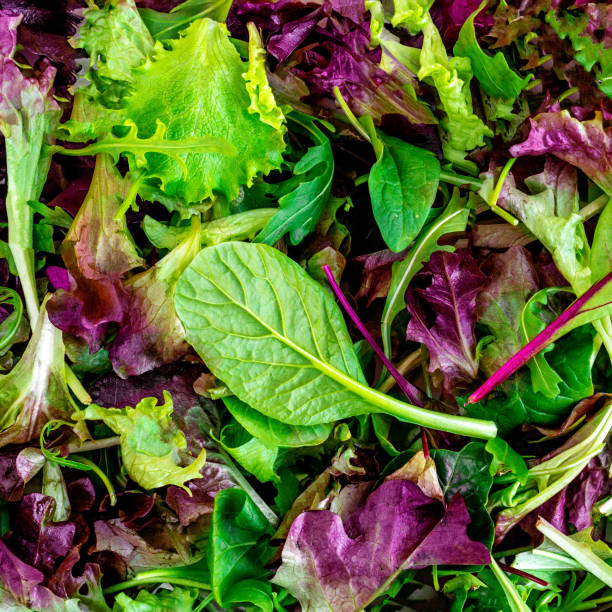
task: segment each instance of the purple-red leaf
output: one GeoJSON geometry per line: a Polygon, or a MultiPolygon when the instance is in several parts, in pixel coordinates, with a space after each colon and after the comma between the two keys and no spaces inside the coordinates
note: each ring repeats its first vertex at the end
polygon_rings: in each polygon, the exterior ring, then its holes
{"type": "Polygon", "coordinates": [[[475,346],[474,326],[476,321],[476,298],[483,285],[484,277],[471,255],[466,251],[449,252],[436,251],[423,269],[415,278],[410,288],[406,292],[406,305],[412,316],[407,328],[407,339],[425,344],[430,354],[429,372],[442,379],[444,389],[450,392],[456,385],[470,381],[477,375],[478,365],[473,353],[475,346]]]}

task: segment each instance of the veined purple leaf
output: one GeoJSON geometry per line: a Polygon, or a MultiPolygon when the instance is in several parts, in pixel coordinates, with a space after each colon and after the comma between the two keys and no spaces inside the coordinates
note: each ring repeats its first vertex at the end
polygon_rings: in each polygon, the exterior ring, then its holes
{"type": "Polygon", "coordinates": [[[491,391],[515,372],[531,358],[547,346],[573,329],[582,325],[612,314],[612,271],[576,300],[552,323],[516,353],[494,374],[478,389],[469,397],[467,403],[475,403],[487,396],[491,391]]]}

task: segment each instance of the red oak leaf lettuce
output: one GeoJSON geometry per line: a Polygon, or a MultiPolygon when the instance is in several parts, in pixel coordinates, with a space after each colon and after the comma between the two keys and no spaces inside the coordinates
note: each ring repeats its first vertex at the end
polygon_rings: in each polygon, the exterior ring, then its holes
{"type": "Polygon", "coordinates": [[[174,362],[188,352],[189,346],[184,339],[184,329],[175,311],[174,304],[174,293],[179,277],[200,249],[200,223],[195,221],[187,238],[154,266],[143,272],[133,276],[123,285],[127,294],[125,316],[109,352],[109,357],[117,374],[122,377],[141,374],[161,365],[174,362]]]}
{"type": "Polygon", "coordinates": [[[511,155],[515,156],[551,154],[573,165],[581,170],[607,193],[612,195],[612,127],[604,128],[601,113],[596,113],[593,119],[582,121],[574,117],[566,110],[556,112],[542,113],[530,120],[531,129],[527,140],[510,148],[511,155]]]}
{"type": "Polygon", "coordinates": [[[127,301],[127,295],[122,285],[122,278],[129,271],[142,263],[123,217],[119,222],[113,218],[127,193],[128,184],[115,169],[111,158],[104,153],[97,156],[93,178],[85,199],[62,244],[62,256],[72,279],[70,291],[58,290],[49,302],[49,317],[54,324],[62,330],[83,338],[88,344],[92,353],[99,350],[110,322],[122,322],[127,301]]]}
{"type": "Polygon", "coordinates": [[[461,494],[454,495],[445,511],[442,503],[425,495],[417,485],[407,480],[392,480],[385,482],[366,498],[365,504],[355,510],[343,520],[330,510],[302,512],[293,522],[282,552],[282,564],[272,581],[284,587],[296,597],[304,610],[330,609],[347,612],[363,608],[386,589],[395,576],[402,570],[441,564],[455,564],[462,565],[488,563],[491,559],[485,544],[471,540],[466,533],[470,518],[461,494]]]}
{"type": "Polygon", "coordinates": [[[474,332],[476,317],[476,299],[485,278],[471,255],[466,251],[449,252],[437,251],[416,277],[405,296],[407,307],[411,315],[406,334],[407,339],[425,344],[430,354],[429,371],[442,381],[444,389],[449,392],[458,384],[468,382],[477,375],[478,365],[473,353],[476,343],[474,332]]]}

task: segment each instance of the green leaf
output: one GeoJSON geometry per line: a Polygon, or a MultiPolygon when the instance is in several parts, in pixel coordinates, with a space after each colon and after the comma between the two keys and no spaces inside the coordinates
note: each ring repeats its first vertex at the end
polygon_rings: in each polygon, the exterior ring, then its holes
{"type": "Polygon", "coordinates": [[[559,394],[552,399],[533,390],[530,376],[525,372],[520,372],[502,384],[486,400],[473,404],[466,404],[465,408],[470,415],[493,419],[498,425],[501,435],[508,434],[521,425],[527,423],[550,426],[559,423],[573,404],[593,393],[590,359],[593,347],[593,331],[587,327],[582,327],[557,342],[553,351],[548,354],[548,364],[563,379],[559,383],[559,394]]]}
{"type": "MultiPolygon", "coordinates": [[[[521,313],[520,326],[523,345],[532,339],[545,328],[550,321],[545,320],[542,313],[548,302],[548,296],[564,290],[559,288],[550,287],[539,291],[530,298],[521,313]]],[[[559,384],[563,380],[546,360],[546,354],[555,347],[551,344],[529,360],[527,364],[531,373],[532,388],[536,392],[540,392],[551,399],[559,395],[559,384]]]]}
{"type": "Polygon", "coordinates": [[[265,245],[229,242],[202,250],[180,278],[175,298],[177,312],[185,327],[187,340],[197,351],[217,378],[225,382],[236,396],[263,414],[291,425],[315,425],[362,414],[384,411],[420,424],[426,421],[441,429],[450,427],[478,436],[490,437],[494,433],[488,423],[467,422],[464,418],[436,413],[406,404],[367,387],[341,313],[331,296],[296,263],[280,252],[265,245]]]}
{"type": "Polygon", "coordinates": [[[423,29],[429,18],[429,10],[433,3],[433,0],[394,0],[394,13],[391,20],[393,27],[400,25],[407,27],[411,34],[416,35],[423,29]]]}
{"type": "Polygon", "coordinates": [[[332,424],[322,424],[310,426],[304,426],[288,425],[271,417],[265,415],[253,409],[236,397],[229,397],[222,399],[225,405],[235,419],[253,436],[259,439],[262,443],[272,447],[276,446],[297,448],[322,444],[330,435],[332,428],[332,424]]]}
{"type": "Polygon", "coordinates": [[[483,52],[477,40],[474,25],[474,19],[485,7],[488,2],[484,1],[476,11],[471,14],[462,26],[456,43],[453,49],[454,55],[468,57],[471,62],[472,69],[482,88],[488,95],[514,101],[529,82],[531,75],[522,78],[510,68],[505,57],[500,50],[492,57],[483,52]]]}
{"type": "Polygon", "coordinates": [[[386,244],[393,251],[398,252],[406,248],[420,232],[426,221],[436,195],[440,173],[440,164],[437,158],[429,151],[379,132],[378,136],[383,145],[382,153],[370,171],[368,183],[374,216],[386,244]]]}
{"type": "Polygon", "coordinates": [[[238,423],[234,422],[224,427],[220,433],[219,440],[224,449],[247,471],[254,476],[261,482],[278,482],[279,478],[274,468],[278,455],[278,446],[269,446],[250,434],[238,423]]]}
{"type": "Polygon", "coordinates": [[[611,198],[600,215],[594,234],[591,252],[590,268],[592,273],[592,282],[594,283],[602,279],[612,268],[612,200],[611,198]]]}
{"type": "Polygon", "coordinates": [[[221,23],[225,22],[232,1],[224,0],[187,0],[176,6],[168,13],[162,12],[147,8],[139,9],[140,14],[143,21],[154,38],[161,41],[175,37],[193,21],[199,18],[207,17],[221,23]]]}
{"type": "Polygon", "coordinates": [[[243,76],[247,67],[230,41],[225,26],[205,17],[194,21],[180,39],[172,41],[170,50],[157,45],[153,59],[134,72],[134,90],[125,101],[124,115],[138,126],[138,133],[146,138],[155,132],[158,120],[167,126],[166,139],[177,141],[187,138],[224,138],[240,155],[235,159],[222,154],[192,152],[181,156],[187,169],[186,178],[183,169],[165,155],[154,153],[149,156],[147,175],[158,179],[160,185],[147,181],[150,187],[160,189],[167,204],[182,208],[219,194],[230,201],[237,197],[241,186],[249,186],[257,175],[265,174],[280,166],[285,145],[283,138],[284,129],[276,129],[263,122],[258,115],[249,111],[251,100],[243,76]]]}
{"type": "Polygon", "coordinates": [[[279,198],[279,210],[257,237],[257,242],[273,245],[288,232],[291,244],[299,244],[308,234],[314,230],[325,205],[329,198],[334,170],[334,162],[330,142],[321,131],[312,124],[310,134],[317,144],[309,148],[302,158],[295,165],[293,171],[295,176],[301,179],[296,188],[279,198]]]}
{"type": "Polygon", "coordinates": [[[282,111],[277,104],[266,74],[266,54],[260,34],[254,23],[250,22],[247,26],[249,34],[249,68],[243,75],[251,102],[248,110],[252,113],[258,114],[263,122],[278,130],[282,130],[285,119],[282,111]]]}
{"type": "Polygon", "coordinates": [[[512,449],[504,439],[497,437],[486,442],[485,450],[493,456],[489,469],[492,477],[499,471],[511,471],[521,484],[525,484],[528,478],[528,471],[527,466],[521,455],[512,449]]]}
{"type": "Polygon", "coordinates": [[[146,398],[139,402],[136,407],[114,408],[106,408],[93,404],[71,416],[75,420],[101,420],[116,433],[120,435],[120,445],[124,466],[129,477],[145,489],[152,489],[168,485],[183,486],[186,481],[201,477],[200,471],[205,462],[206,454],[204,449],[196,458],[191,458],[185,453],[186,441],[184,433],[176,426],[172,419],[173,406],[170,394],[164,390],[164,403],[158,406],[156,398],[146,398]],[[192,460],[190,464],[184,468],[179,465],[180,460],[192,460]]]}
{"type": "Polygon", "coordinates": [[[234,596],[234,589],[246,595],[248,591],[242,582],[256,580],[266,577],[269,571],[264,568],[271,557],[272,549],[268,547],[267,541],[271,534],[271,527],[266,518],[242,489],[225,489],[216,494],[211,521],[207,553],[212,591],[219,604],[226,607],[226,597],[229,602],[236,603],[234,596]]]}
{"type": "Polygon", "coordinates": [[[451,200],[442,214],[423,230],[419,238],[411,250],[404,259],[393,264],[391,281],[381,323],[383,346],[386,355],[390,358],[391,342],[391,326],[398,313],[405,309],[404,293],[409,283],[415,275],[429,259],[432,253],[438,250],[453,250],[452,246],[439,246],[438,241],[446,233],[464,231],[470,211],[465,208],[459,198],[459,193],[456,189],[451,200]]]}
{"type": "Polygon", "coordinates": [[[89,70],[85,77],[93,84],[85,88],[85,94],[108,108],[119,108],[123,97],[131,89],[133,81],[132,68],[144,64],[153,50],[154,42],[150,34],[139,16],[137,8],[133,0],[112,0],[104,4],[103,9],[91,4],[84,14],[84,20],[79,29],[79,35],[75,42],[76,48],[85,50],[90,58],[89,70]]]}
{"type": "Polygon", "coordinates": [[[115,598],[115,602],[113,608],[113,612],[192,612],[194,604],[198,598],[198,591],[194,589],[190,590],[175,587],[171,591],[163,589],[154,594],[144,590],[140,590],[135,599],[130,598],[126,593],[119,593],[115,598]]]}

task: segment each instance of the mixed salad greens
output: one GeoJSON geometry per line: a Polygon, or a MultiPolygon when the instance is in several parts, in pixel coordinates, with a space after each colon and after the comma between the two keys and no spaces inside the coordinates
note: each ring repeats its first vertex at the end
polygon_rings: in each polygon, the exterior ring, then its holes
{"type": "Polygon", "coordinates": [[[0,609],[107,612],[435,610],[568,612],[612,608],[612,169],[612,3],[574,0],[166,0],[6,0],[0,6],[0,197],[0,609]]]}

